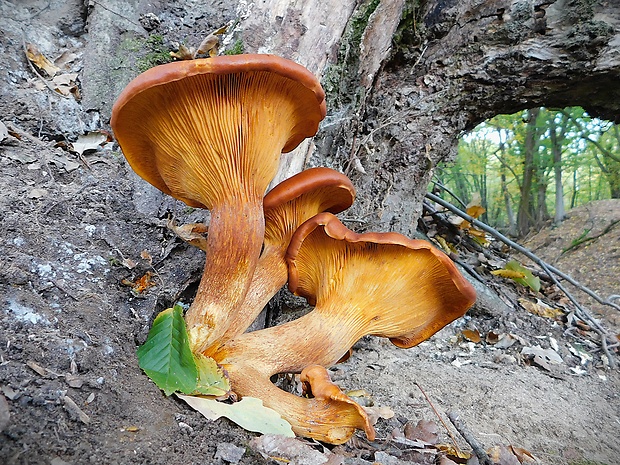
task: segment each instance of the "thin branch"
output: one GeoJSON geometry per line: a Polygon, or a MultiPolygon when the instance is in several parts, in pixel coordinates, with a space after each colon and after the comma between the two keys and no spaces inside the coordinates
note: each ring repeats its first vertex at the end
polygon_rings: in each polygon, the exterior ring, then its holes
{"type": "Polygon", "coordinates": [[[561,284],[554,275],[558,276],[577,287],[595,299],[599,303],[610,306],[620,311],[620,306],[615,304],[609,300],[605,300],[592,291],[561,271],[546,263],[541,259],[529,250],[511,240],[493,228],[463,212],[453,205],[445,201],[439,197],[431,193],[427,193],[426,197],[466,220],[478,228],[490,234],[512,248],[523,254],[539,265],[544,270],[563,293],[568,297],[576,308],[575,312],[578,317],[589,324],[599,335],[601,339],[601,346],[608,358],[610,366],[615,368],[615,363],[611,355],[608,350],[606,337],[608,333],[595,318],[591,316],[587,310],[582,307],[572,295],[561,284]]]}
{"type": "Polygon", "coordinates": [[[471,446],[474,453],[478,458],[480,465],[494,465],[494,463],[483,448],[479,443],[460,416],[459,412],[450,411],[446,414],[457,430],[469,445],[471,446]]]}
{"type": "Polygon", "coordinates": [[[449,194],[456,200],[460,203],[463,208],[467,208],[467,206],[464,201],[453,192],[447,187],[438,181],[432,180],[431,182],[436,186],[440,188],[449,194]]]}
{"type": "Polygon", "coordinates": [[[421,386],[418,382],[413,382],[419,389],[427,401],[433,411],[443,425],[451,439],[457,451],[460,451],[460,449],[456,440],[456,439],[439,413],[433,404],[429,397],[421,386]]]}

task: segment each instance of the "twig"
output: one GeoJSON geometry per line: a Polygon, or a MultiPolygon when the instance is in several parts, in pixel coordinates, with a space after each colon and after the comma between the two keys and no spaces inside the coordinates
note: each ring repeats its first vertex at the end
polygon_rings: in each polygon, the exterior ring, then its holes
{"type": "Polygon", "coordinates": [[[456,440],[456,439],[439,413],[428,396],[419,383],[415,382],[414,383],[419,389],[436,415],[446,430],[452,441],[457,451],[460,451],[460,449],[456,440]]]}
{"type": "Polygon", "coordinates": [[[563,249],[560,255],[563,255],[573,249],[585,243],[593,241],[606,234],[617,224],[620,223],[620,220],[616,220],[611,223],[599,234],[595,236],[589,237],[584,237],[591,231],[589,230],[581,237],[575,241],[569,246],[567,248],[563,249]]]}
{"type": "Polygon", "coordinates": [[[130,18],[118,12],[113,10],[102,3],[96,0],[91,0],[92,2],[93,3],[101,7],[111,13],[118,16],[119,17],[124,19],[130,23],[142,29],[144,29],[142,25],[139,23],[134,21],[130,18]]]}
{"type": "Polygon", "coordinates": [[[616,364],[608,350],[606,338],[607,332],[594,317],[591,316],[587,310],[583,308],[569,292],[559,282],[554,275],[559,276],[588,294],[600,303],[614,308],[620,311],[620,307],[610,301],[606,301],[589,289],[579,283],[569,276],[558,270],[545,262],[529,250],[511,240],[493,228],[463,212],[453,205],[437,196],[431,193],[426,193],[426,197],[435,202],[479,228],[493,236],[526,256],[542,267],[552,280],[565,295],[569,298],[576,308],[575,312],[579,318],[588,323],[599,335],[601,339],[601,346],[607,357],[611,367],[615,368],[616,364]]]}
{"type": "Polygon", "coordinates": [[[491,460],[486,452],[478,442],[474,436],[460,416],[458,412],[452,411],[448,411],[447,415],[451,422],[467,443],[471,446],[474,453],[478,458],[480,465],[494,465],[493,461],[491,460]]]}

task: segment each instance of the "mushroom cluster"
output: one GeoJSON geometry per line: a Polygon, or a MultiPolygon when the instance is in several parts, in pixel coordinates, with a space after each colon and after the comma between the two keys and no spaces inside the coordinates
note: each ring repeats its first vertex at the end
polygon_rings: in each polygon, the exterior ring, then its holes
{"type": "Polygon", "coordinates": [[[411,348],[463,314],[475,301],[475,292],[448,257],[427,242],[388,232],[356,234],[341,223],[335,215],[351,206],[356,193],[349,178],[329,168],[307,169],[266,192],[276,173],[281,153],[293,150],[303,139],[314,135],[326,113],[324,93],[316,77],[300,65],[272,55],[236,55],[171,63],[150,69],[133,80],[120,95],[113,108],[111,124],[122,151],[135,172],[158,189],[192,206],[211,210],[207,241],[199,243],[206,253],[204,272],[195,298],[185,316],[192,352],[211,357],[226,370],[236,396],[255,396],[282,415],[297,434],[335,444],[343,443],[359,428],[372,440],[375,434],[365,410],[346,395],[329,378],[327,368],[346,357],[354,343],[366,334],[389,338],[397,347],[411,348]],[[307,299],[313,310],[295,321],[252,332],[245,332],[267,303],[287,283],[291,292],[307,299]],[[299,373],[305,396],[299,397],[279,389],[269,379],[277,373],[299,373]]]}

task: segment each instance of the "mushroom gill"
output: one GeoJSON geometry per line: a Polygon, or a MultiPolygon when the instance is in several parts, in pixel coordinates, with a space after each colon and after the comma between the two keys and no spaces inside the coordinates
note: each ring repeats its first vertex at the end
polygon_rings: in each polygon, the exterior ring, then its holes
{"type": "Polygon", "coordinates": [[[466,312],[475,301],[475,292],[448,257],[424,241],[411,239],[396,233],[371,233],[357,234],[347,228],[331,213],[321,213],[303,223],[292,237],[286,256],[289,268],[289,287],[292,292],[306,298],[315,309],[298,319],[278,326],[241,335],[227,342],[212,355],[229,373],[233,390],[239,395],[261,397],[266,405],[276,410],[307,437],[323,437],[330,422],[316,423],[317,412],[310,408],[287,411],[289,393],[265,387],[273,373],[299,372],[309,365],[332,366],[364,335],[387,337],[398,347],[411,347],[430,337],[437,331],[466,312]],[[244,379],[248,369],[252,372],[251,381],[244,379]]]}
{"type": "Polygon", "coordinates": [[[177,62],[155,67],[140,75],[127,86],[114,104],[111,125],[126,158],[136,173],[162,191],[193,207],[208,208],[211,212],[204,272],[195,299],[186,316],[190,341],[195,352],[203,351],[227,329],[227,318],[243,303],[259,257],[264,235],[263,196],[277,170],[281,152],[292,151],[304,138],[314,136],[325,113],[324,93],[316,77],[303,67],[285,59],[269,55],[237,55],[177,62]]]}

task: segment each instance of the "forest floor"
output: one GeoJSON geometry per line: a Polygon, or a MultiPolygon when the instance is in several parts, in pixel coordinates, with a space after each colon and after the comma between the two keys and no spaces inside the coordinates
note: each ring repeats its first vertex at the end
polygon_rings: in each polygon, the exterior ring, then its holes
{"type": "MultiPolygon", "coordinates": [[[[0,38],[5,60],[0,63],[0,246],[0,462],[4,464],[145,464],[266,463],[252,439],[258,437],[223,419],[211,423],[175,397],[165,397],[138,368],[135,348],[144,342],[154,315],[179,299],[187,301],[199,279],[205,255],[178,239],[166,226],[169,214],[186,223],[201,220],[201,214],[165,197],[132,174],[117,147],[97,131],[78,139],[78,135],[108,127],[92,113],[83,113],[75,99],[56,96],[30,68],[23,54],[23,38],[8,26],[0,38]],[[145,276],[148,287],[137,292],[136,282],[145,276]]],[[[349,444],[329,449],[313,445],[314,458],[297,459],[296,463],[320,463],[341,458],[351,464],[432,463],[436,450],[420,449],[397,440],[407,423],[426,419],[438,425],[440,443],[451,442],[432,407],[445,418],[445,411],[457,411],[483,446],[508,445],[524,448],[545,464],[620,464],[620,374],[602,357],[594,332],[571,317],[572,307],[556,288],[545,280],[539,294],[489,273],[508,258],[495,243],[490,258],[462,249],[460,258],[485,281],[478,284],[481,300],[470,313],[415,348],[401,351],[382,339],[366,338],[357,343],[351,359],[331,369],[332,377],[343,389],[365,389],[377,405],[389,407],[396,416],[377,422],[377,440],[370,443],[359,433],[349,444]],[[532,314],[542,306],[524,304],[545,302],[561,312],[532,314]]],[[[604,297],[619,293],[620,231],[620,200],[593,202],[570,211],[568,219],[557,228],[549,227],[527,242],[533,251],[604,297]],[[593,238],[562,253],[576,241],[593,238]]],[[[620,325],[617,311],[593,305],[578,290],[570,289],[616,335],[620,325]]],[[[62,13],[39,18],[66,32],[78,21],[68,9],[62,13]]],[[[65,48],[80,48],[79,38],[65,38],[65,48]]],[[[22,14],[18,7],[0,12],[8,19],[22,14]]],[[[461,449],[470,448],[452,428],[461,449]]]]}

